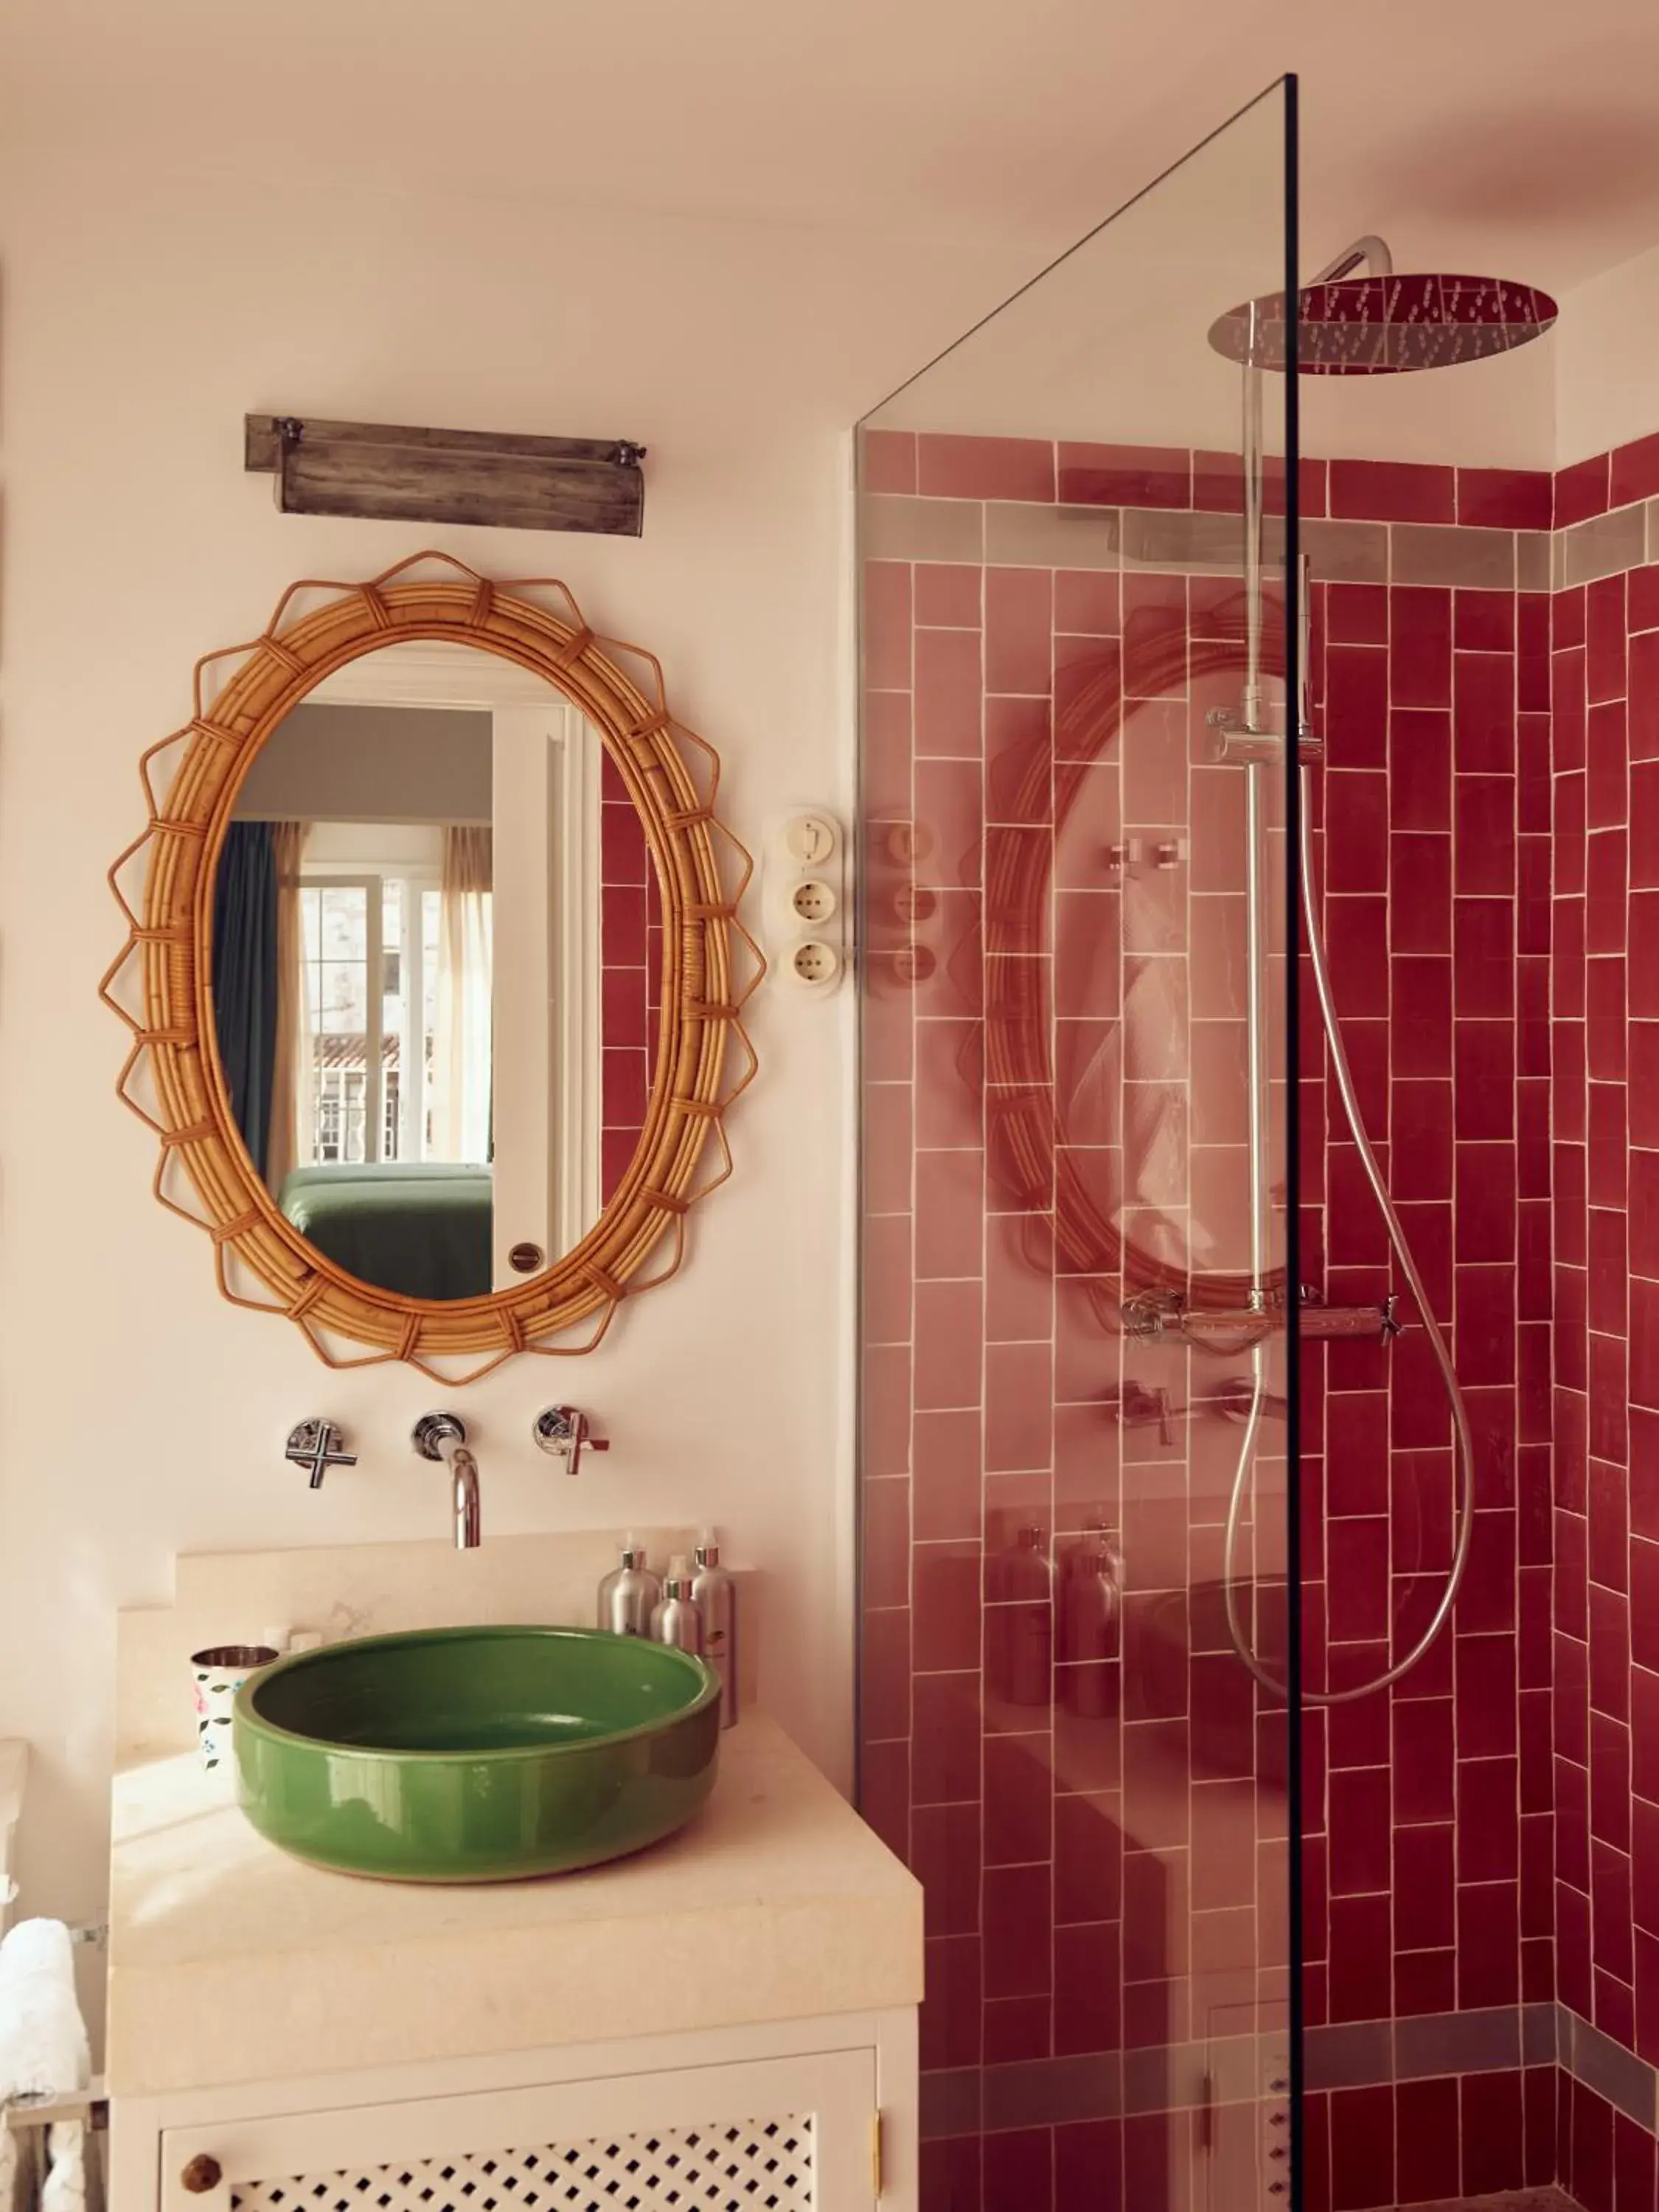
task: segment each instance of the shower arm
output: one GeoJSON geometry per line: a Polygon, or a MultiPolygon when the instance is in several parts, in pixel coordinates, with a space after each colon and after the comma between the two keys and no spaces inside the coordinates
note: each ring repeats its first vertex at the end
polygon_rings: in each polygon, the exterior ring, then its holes
{"type": "Polygon", "coordinates": [[[1364,264],[1371,276],[1383,278],[1391,277],[1394,272],[1392,253],[1385,241],[1373,234],[1359,237],[1310,280],[1310,287],[1341,281],[1364,264]]]}

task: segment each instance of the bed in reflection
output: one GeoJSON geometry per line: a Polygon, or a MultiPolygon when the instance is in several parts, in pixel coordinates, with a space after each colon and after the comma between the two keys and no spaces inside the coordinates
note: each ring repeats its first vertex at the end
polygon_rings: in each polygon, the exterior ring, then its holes
{"type": "Polygon", "coordinates": [[[288,1222],[336,1265],[366,1282],[414,1298],[453,1300],[487,1295],[492,1285],[492,1174],[489,1165],[389,1162],[306,1165],[294,1169],[283,1180],[278,1203],[288,1222]]]}

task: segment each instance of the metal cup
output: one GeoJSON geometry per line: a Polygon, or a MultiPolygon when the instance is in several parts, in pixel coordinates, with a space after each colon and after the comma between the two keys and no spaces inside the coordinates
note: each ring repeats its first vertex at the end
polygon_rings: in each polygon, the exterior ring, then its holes
{"type": "Polygon", "coordinates": [[[228,1645],[206,1648],[191,1655],[190,1662],[193,1680],[198,1754],[204,1770],[210,1773],[228,1769],[232,1739],[232,1713],[235,1695],[249,1675],[274,1662],[281,1655],[275,1649],[262,1645],[228,1645]]]}

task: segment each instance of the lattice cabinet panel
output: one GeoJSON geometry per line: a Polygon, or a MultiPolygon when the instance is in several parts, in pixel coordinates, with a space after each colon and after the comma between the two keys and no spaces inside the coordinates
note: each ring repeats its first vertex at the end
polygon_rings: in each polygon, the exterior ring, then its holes
{"type": "MultiPolygon", "coordinates": [[[[155,2194],[136,2184],[114,2212],[870,2212],[877,2196],[877,2052],[874,2045],[764,2055],[745,2051],[728,2063],[672,2063],[680,2052],[718,2048],[718,2038],[665,2038],[650,2048],[671,2061],[630,2073],[589,2070],[580,2051],[555,2054],[565,2077],[489,2087],[463,2087],[443,2063],[404,2071],[398,2098],[283,2106],[280,2083],[217,2094],[243,2110],[183,2112],[155,2136],[155,2194]]],[[[892,2212],[913,2212],[914,2200],[901,2193],[892,2212]]],[[[590,2047],[613,2060],[619,2045],[590,2047]]],[[[337,2098],[350,2077],[329,2084],[337,2098]]]]}
{"type": "Polygon", "coordinates": [[[816,2204],[815,2122],[810,2114],[653,2130],[518,2149],[404,2160],[332,2172],[232,2182],[229,2195],[233,2212],[811,2212],[816,2204]]]}

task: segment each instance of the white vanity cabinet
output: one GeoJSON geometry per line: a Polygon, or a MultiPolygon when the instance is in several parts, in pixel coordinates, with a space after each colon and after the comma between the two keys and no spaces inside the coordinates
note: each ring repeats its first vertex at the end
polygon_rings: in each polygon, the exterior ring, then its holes
{"type": "Polygon", "coordinates": [[[453,2064],[116,2103],[111,2171],[112,2212],[668,2212],[673,2208],[786,2207],[832,2212],[913,2212],[913,2039],[906,2014],[784,2023],[769,2028],[524,2054],[493,2067],[494,2087],[461,2087],[453,2064]]]}
{"type": "Polygon", "coordinates": [[[726,1739],[714,1796],[686,1832],[640,1856],[557,1880],[449,1889],[356,1881],[302,1866],[266,1844],[189,1757],[133,1762],[116,1783],[109,1985],[110,2212],[720,2212],[797,2206],[821,2212],[915,2212],[917,2015],[921,1984],[921,1902],[916,1883],[775,1725],[754,1714],[726,1739]]]}

